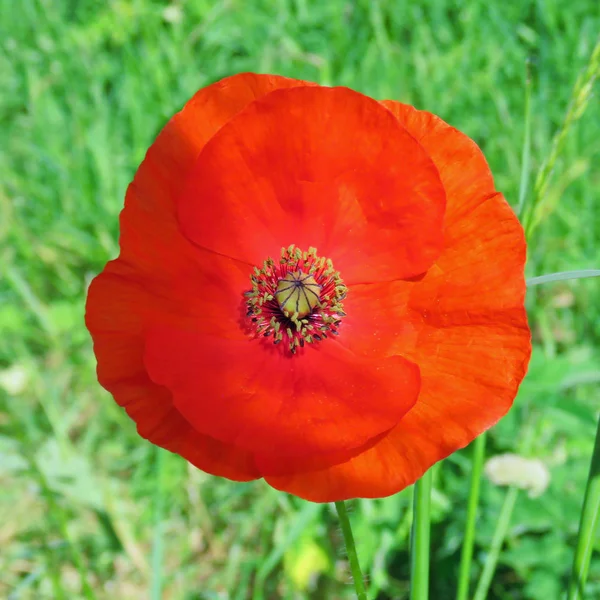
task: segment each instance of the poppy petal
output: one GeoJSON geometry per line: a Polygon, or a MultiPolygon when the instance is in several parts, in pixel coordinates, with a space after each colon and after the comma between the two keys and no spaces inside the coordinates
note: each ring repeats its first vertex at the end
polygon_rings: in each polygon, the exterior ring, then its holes
{"type": "Polygon", "coordinates": [[[398,353],[419,365],[422,381],[418,401],[393,430],[372,448],[342,464],[313,472],[266,478],[272,486],[314,501],[329,501],[355,497],[377,497],[390,495],[413,483],[434,463],[467,444],[498,421],[509,409],[525,374],[531,350],[530,334],[524,307],[525,284],[524,280],[525,246],[523,231],[514,213],[503,197],[494,190],[493,181],[485,160],[474,142],[436,117],[396,103],[386,103],[409,131],[426,149],[436,164],[447,192],[444,251],[424,276],[415,281],[351,287],[346,301],[349,313],[362,315],[357,325],[346,319],[351,333],[343,342],[351,351],[368,355],[398,353]],[[395,336],[379,336],[386,323],[395,336]],[[370,339],[366,334],[370,326],[374,332],[370,339]]]}
{"type": "Polygon", "coordinates": [[[104,272],[91,283],[86,308],[86,323],[93,337],[100,382],[137,423],[140,434],[155,443],[181,455],[204,471],[238,480],[248,480],[259,476],[249,453],[196,432],[174,407],[169,391],[149,380],[143,364],[143,329],[148,321],[176,320],[180,325],[192,318],[196,326],[201,322],[211,333],[240,332],[229,323],[238,317],[238,289],[248,278],[236,265],[214,256],[209,260],[180,233],[175,215],[175,201],[202,147],[230,119],[249,103],[276,89],[312,84],[283,77],[247,73],[228,78],[202,89],[167,124],[149,150],[127,192],[124,210],[121,214],[120,257],[108,264],[104,272]],[[236,293],[227,293],[227,286],[235,282],[236,293]],[[220,300],[215,303],[201,301],[216,297],[220,300]]]}
{"type": "Polygon", "coordinates": [[[176,407],[197,430],[228,443],[271,457],[299,457],[354,449],[394,426],[416,401],[419,388],[419,372],[415,365],[400,357],[371,360],[360,359],[329,338],[316,347],[308,346],[293,357],[285,354],[272,344],[259,345],[261,340],[235,342],[169,327],[154,327],[148,332],[145,361],[151,380],[170,389],[176,407]]]}
{"type": "Polygon", "coordinates": [[[425,271],[439,254],[443,243],[441,232],[445,202],[445,194],[434,165],[422,148],[386,109],[373,100],[346,88],[299,87],[274,92],[251,104],[220,130],[203,149],[189,179],[189,185],[179,200],[179,218],[182,231],[197,245],[251,264],[261,264],[265,258],[292,244],[304,249],[316,246],[320,255],[330,257],[346,282],[383,281],[414,276],[425,271]]]}
{"type": "Polygon", "coordinates": [[[370,439],[366,443],[349,450],[340,450],[329,452],[300,456],[283,456],[270,453],[263,454],[257,453],[254,454],[254,462],[262,477],[271,476],[282,476],[312,471],[316,471],[344,463],[357,456],[363,453],[374,446],[389,433],[387,431],[370,439]]]}
{"type": "Polygon", "coordinates": [[[170,393],[167,389],[152,382],[147,375],[143,361],[143,333],[146,320],[154,318],[164,321],[176,322],[180,325],[196,321],[172,311],[160,311],[156,306],[156,297],[144,287],[105,272],[93,281],[90,288],[86,313],[86,323],[94,339],[94,350],[98,363],[98,378],[103,387],[108,390],[136,423],[140,435],[154,443],[184,457],[199,468],[210,473],[241,481],[251,480],[260,476],[250,453],[201,434],[194,430],[175,408],[170,393]]]}
{"type": "MultiPolygon", "coordinates": [[[[435,115],[395,101],[380,102],[395,116],[398,121],[424,148],[433,161],[437,168],[447,196],[447,206],[444,221],[445,232],[452,231],[453,225],[461,219],[467,217],[470,211],[496,193],[493,177],[485,157],[476,143],[466,135],[448,124],[435,115]]],[[[517,219],[512,215],[511,220],[517,219]]]]}
{"type": "Polygon", "coordinates": [[[157,260],[166,260],[167,255],[180,258],[190,254],[189,243],[181,235],[175,216],[175,200],[180,194],[196,160],[205,144],[235,115],[244,109],[248,104],[277,89],[299,86],[310,86],[314,84],[278,76],[245,73],[224,79],[198,91],[179,113],[168,122],[150,148],[127,191],[124,210],[121,214],[120,259],[131,263],[140,271],[155,273],[157,260]]]}
{"type": "Polygon", "coordinates": [[[521,226],[500,194],[496,193],[485,159],[473,142],[434,116],[394,102],[379,103],[344,88],[321,88],[279,77],[242,74],[204,88],[167,125],[149,151],[127,193],[121,220],[121,253],[91,285],[85,318],[94,339],[99,379],[136,422],[141,436],[182,455],[204,471],[242,481],[264,476],[273,486],[315,501],[389,495],[415,481],[431,464],[466,444],[498,420],[510,407],[529,360],[530,340],[523,303],[525,247],[521,226]],[[291,358],[266,340],[248,340],[242,292],[248,287],[251,268],[289,245],[318,248],[320,255],[332,259],[349,288],[340,336],[307,347],[291,358]]]}

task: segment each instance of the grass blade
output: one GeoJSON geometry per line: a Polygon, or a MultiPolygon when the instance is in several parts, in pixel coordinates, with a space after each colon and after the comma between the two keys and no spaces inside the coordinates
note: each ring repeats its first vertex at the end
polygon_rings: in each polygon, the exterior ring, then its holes
{"type": "Polygon", "coordinates": [[[358,600],[367,600],[367,596],[362,573],[358,559],[350,522],[344,501],[335,502],[336,508],[343,534],[351,571],[358,600]]]}
{"type": "Polygon", "coordinates": [[[414,486],[414,502],[413,525],[411,539],[411,577],[410,600],[427,600],[429,592],[430,539],[430,514],[432,479],[431,468],[423,476],[414,486]]]}
{"type": "Polygon", "coordinates": [[[541,284],[559,281],[596,277],[600,277],[600,270],[596,269],[590,269],[588,270],[578,270],[554,273],[531,278],[526,281],[527,287],[529,287],[541,284]]]}
{"type": "Polygon", "coordinates": [[[470,575],[474,544],[476,519],[478,506],[481,480],[485,454],[486,434],[485,432],[478,437],[474,441],[472,470],[470,484],[467,517],[461,555],[457,596],[457,600],[467,600],[469,591],[470,575]]]}
{"type": "Polygon", "coordinates": [[[160,448],[156,447],[156,462],[155,479],[156,483],[154,497],[154,524],[152,553],[151,600],[161,600],[162,596],[163,579],[162,577],[163,571],[162,567],[164,554],[164,527],[163,523],[164,519],[164,473],[165,451],[160,448]]]}
{"type": "Polygon", "coordinates": [[[569,585],[567,600],[583,600],[585,585],[589,569],[594,540],[600,514],[600,422],[599,420],[589,474],[587,482],[574,558],[572,573],[569,585]]]}
{"type": "Polygon", "coordinates": [[[563,123],[553,138],[550,152],[538,172],[535,182],[532,201],[527,206],[522,220],[526,236],[529,240],[534,229],[540,221],[540,213],[543,208],[547,195],[548,186],[557,160],[564,146],[568,133],[575,123],[584,113],[591,97],[594,82],[600,75],[600,38],[598,38],[587,65],[577,79],[572,91],[571,98],[563,123]]]}
{"type": "Polygon", "coordinates": [[[521,160],[521,171],[517,214],[522,215],[529,185],[530,172],[531,146],[531,82],[530,65],[528,61],[526,68],[527,70],[525,89],[525,104],[524,127],[525,128],[524,137],[521,160]]]}
{"type": "MultiPolygon", "coordinates": [[[[473,600],[486,600],[488,593],[497,565],[504,542],[509,528],[512,515],[519,493],[519,489],[512,485],[508,490],[501,508],[492,540],[477,586],[473,600]]],[[[526,423],[522,442],[519,445],[519,453],[527,457],[531,451],[535,430],[534,426],[535,418],[532,414],[527,425],[526,423]]]]}
{"type": "Polygon", "coordinates": [[[505,497],[499,516],[490,548],[486,558],[483,570],[479,580],[473,600],[486,600],[488,592],[498,561],[503,544],[507,534],[511,519],[518,495],[519,490],[515,487],[511,487],[508,491],[505,497]]]}

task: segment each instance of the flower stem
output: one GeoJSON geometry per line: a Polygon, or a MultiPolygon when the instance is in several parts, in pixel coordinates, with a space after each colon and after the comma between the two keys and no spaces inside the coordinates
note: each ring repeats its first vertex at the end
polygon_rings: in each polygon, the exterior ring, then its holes
{"type": "Polygon", "coordinates": [[[581,516],[577,542],[567,600],[582,600],[584,596],[584,590],[589,568],[595,533],[597,528],[600,511],[600,421],[599,421],[583,505],[581,516]]]}
{"type": "Polygon", "coordinates": [[[161,600],[162,596],[162,569],[164,554],[164,526],[165,492],[164,488],[165,484],[165,465],[166,453],[163,449],[156,447],[155,456],[154,505],[154,529],[151,562],[152,566],[151,589],[151,596],[152,600],[161,600]]]}
{"type": "Polygon", "coordinates": [[[411,577],[410,600],[427,600],[429,591],[430,538],[430,513],[432,476],[430,468],[414,486],[414,505],[413,522],[411,538],[411,577]]]}
{"type": "Polygon", "coordinates": [[[511,518],[516,502],[519,490],[515,487],[510,487],[506,495],[501,510],[490,548],[485,561],[484,567],[479,580],[473,600],[485,600],[495,571],[502,547],[506,537],[510,523],[511,518]]]}
{"type": "Polygon", "coordinates": [[[355,544],[350,522],[344,501],[337,501],[335,504],[343,534],[348,558],[358,600],[367,600],[367,596],[362,574],[359,563],[355,544]]]}
{"type": "MultiPolygon", "coordinates": [[[[483,570],[480,576],[476,590],[472,600],[486,600],[487,596],[508,531],[512,514],[514,510],[520,489],[514,486],[510,486],[507,492],[499,514],[491,545],[484,564],[483,570]]],[[[527,424],[525,425],[523,438],[518,447],[519,449],[518,453],[525,456],[529,455],[533,446],[535,431],[535,425],[536,419],[535,414],[531,414],[528,418],[527,424]]]]}
{"type": "Polygon", "coordinates": [[[485,432],[474,440],[472,471],[470,481],[470,490],[469,495],[467,517],[462,548],[457,596],[457,600],[467,600],[469,591],[470,575],[474,544],[476,519],[485,452],[486,435],[485,432]]]}

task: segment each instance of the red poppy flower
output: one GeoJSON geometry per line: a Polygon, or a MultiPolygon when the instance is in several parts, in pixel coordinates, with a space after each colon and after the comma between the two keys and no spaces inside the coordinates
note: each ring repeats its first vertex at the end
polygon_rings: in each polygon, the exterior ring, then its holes
{"type": "Polygon", "coordinates": [[[496,191],[485,158],[470,139],[435,116],[396,102],[378,102],[346,88],[329,88],[276,76],[240,74],[200,90],[159,134],[130,185],[121,217],[121,254],[91,283],[86,320],[94,341],[99,380],[137,424],[141,436],[180,455],[204,471],[242,482],[262,477],[274,487],[317,502],[389,495],[414,482],[434,463],[470,442],[507,412],[524,375],[531,350],[524,303],[525,244],[522,229],[502,195],[496,191]]]}

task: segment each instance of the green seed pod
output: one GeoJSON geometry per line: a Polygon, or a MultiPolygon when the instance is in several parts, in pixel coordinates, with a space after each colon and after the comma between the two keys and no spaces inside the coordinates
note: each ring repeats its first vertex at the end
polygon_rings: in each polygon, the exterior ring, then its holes
{"type": "Polygon", "coordinates": [[[282,312],[291,314],[300,319],[308,315],[319,305],[321,288],[312,275],[298,271],[293,273],[289,273],[283,278],[279,280],[275,297],[282,312]]]}

